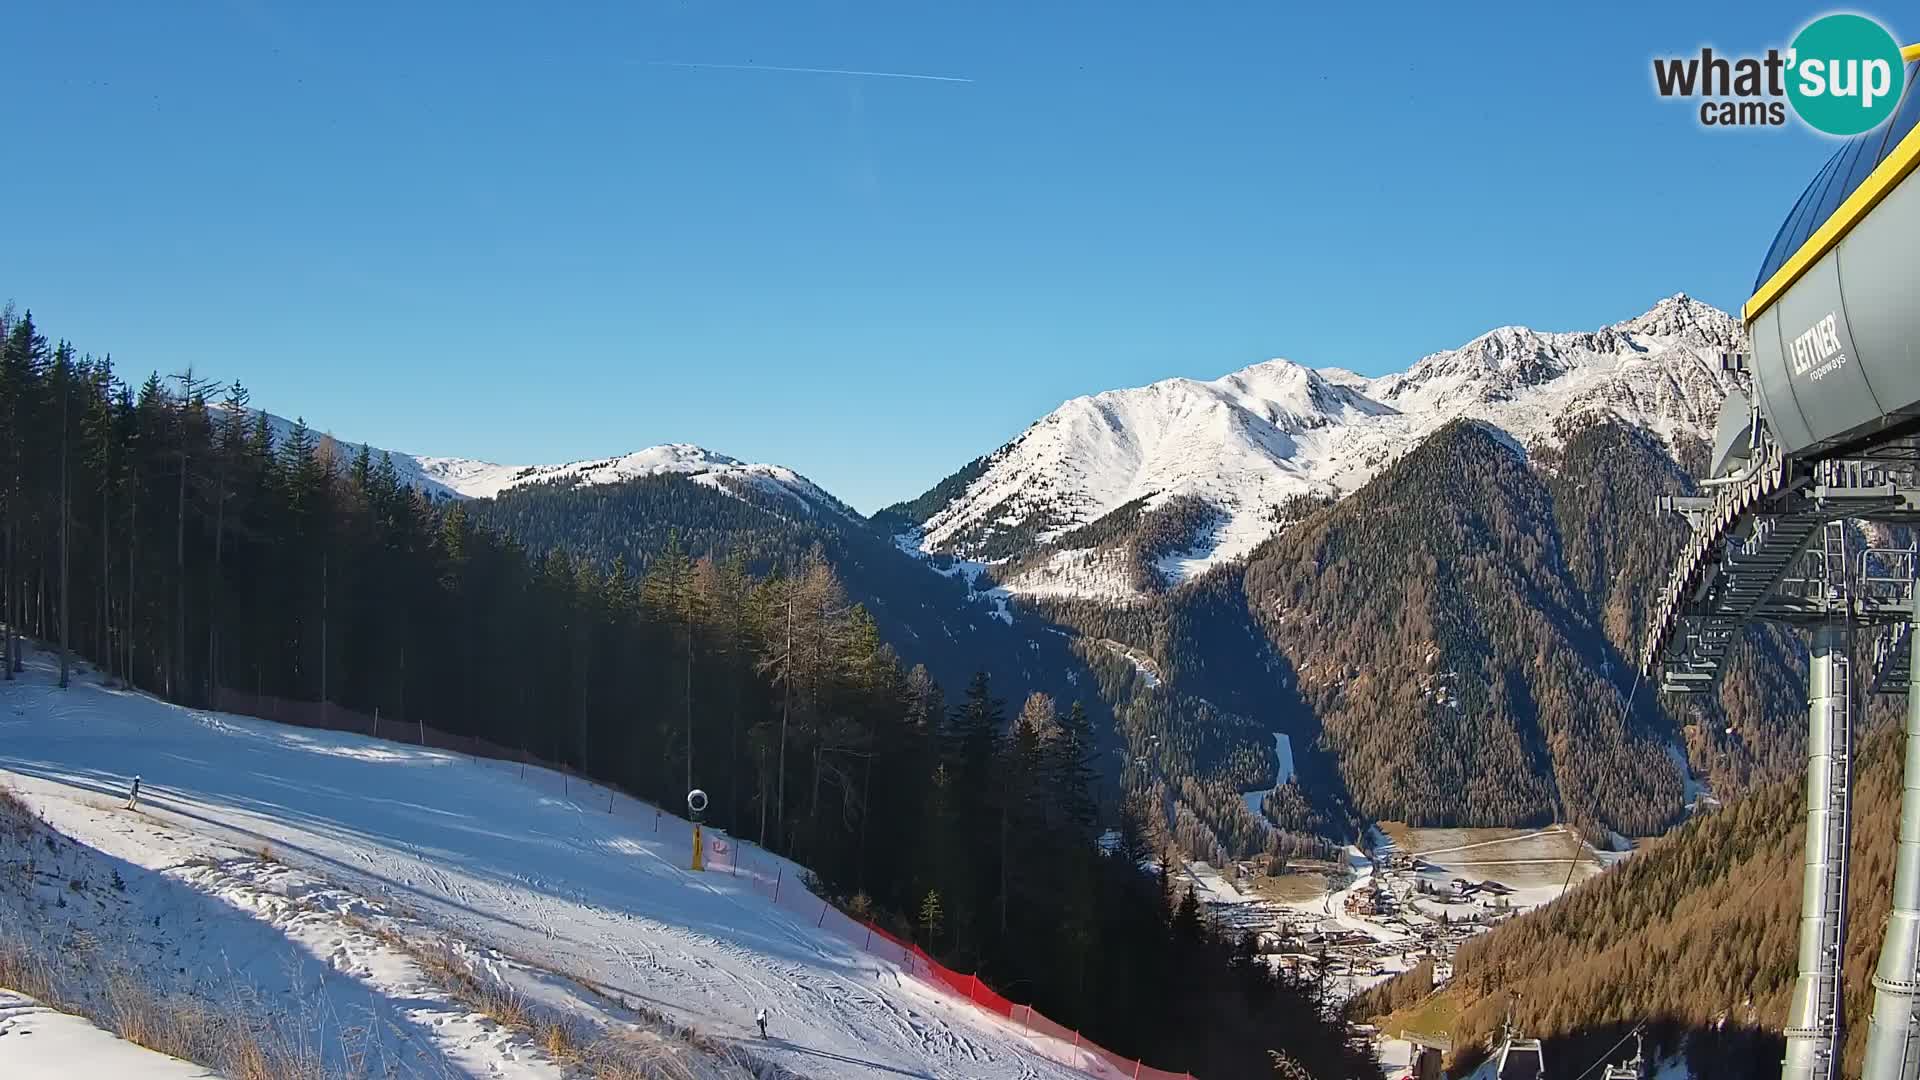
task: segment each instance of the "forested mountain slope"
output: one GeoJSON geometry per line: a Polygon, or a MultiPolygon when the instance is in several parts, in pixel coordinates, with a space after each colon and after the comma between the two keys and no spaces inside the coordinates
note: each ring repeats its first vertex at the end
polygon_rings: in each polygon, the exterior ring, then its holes
{"type": "Polygon", "coordinates": [[[1659,719],[1645,698],[1626,708],[1624,674],[1631,666],[1602,635],[1590,605],[1568,568],[1550,495],[1538,474],[1489,428],[1461,421],[1444,428],[1358,493],[1286,532],[1256,555],[1246,574],[1248,604],[1295,671],[1301,695],[1315,712],[1361,810],[1370,817],[1439,825],[1493,822],[1533,825],[1562,817],[1635,835],[1659,830],[1680,811],[1681,783],[1657,736],[1659,719]]]}
{"type": "Polygon", "coordinates": [[[1000,683],[1046,693],[1062,704],[1078,701],[1088,708],[1104,743],[1110,739],[1110,713],[1087,666],[1075,653],[1066,634],[1043,619],[1013,616],[1002,598],[976,591],[969,576],[900,549],[885,532],[853,514],[797,512],[784,491],[770,492],[739,484],[727,490],[691,477],[668,473],[623,481],[591,484],[572,479],[525,484],[463,506],[474,520],[513,538],[533,551],[562,550],[608,571],[617,563],[636,573],[646,573],[669,550],[722,563],[736,559],[753,575],[791,572],[817,549],[856,602],[871,616],[882,639],[908,664],[924,664],[943,686],[963,686],[975,671],[987,671],[1000,683]]]}
{"type": "Polygon", "coordinates": [[[1122,726],[1139,752],[1165,754],[1167,725],[1128,725],[1127,717],[1181,714],[1181,703],[1196,700],[1252,722],[1229,723],[1211,761],[1228,763],[1181,790],[1181,799],[1233,851],[1259,848],[1231,794],[1271,783],[1262,766],[1268,732],[1286,733],[1295,751],[1297,805],[1274,820],[1288,829],[1394,817],[1429,824],[1516,825],[1571,818],[1603,842],[1606,828],[1633,836],[1658,832],[1679,818],[1686,788],[1680,758],[1723,796],[1794,769],[1802,745],[1798,646],[1788,634],[1757,629],[1736,656],[1716,696],[1704,699],[1664,698],[1633,677],[1647,610],[1686,526],[1654,510],[1658,495],[1696,491],[1684,464],[1703,453],[1697,440],[1664,441],[1643,428],[1606,417],[1565,422],[1551,445],[1524,455],[1499,431],[1474,421],[1451,424],[1341,501],[1296,499],[1277,530],[1243,567],[1229,563],[1170,590],[1124,600],[1041,598],[1030,601],[1089,637],[1125,644],[1151,659],[1164,682],[1153,692],[1166,703],[1147,710],[1119,698],[1122,726]]]}
{"type": "Polygon", "coordinates": [[[1716,697],[1667,701],[1632,678],[1649,605],[1687,528],[1654,508],[1659,495],[1690,492],[1726,382],[1713,354],[1738,340],[1731,317],[1679,295],[1634,318],[1589,333],[1553,334],[1506,326],[1380,379],[1274,361],[1207,383],[1176,379],[1072,401],[919,497],[875,516],[907,545],[979,557],[1016,603],[1078,630],[1133,756],[1129,784],[1205,825],[1204,850],[1258,851],[1269,825],[1341,832],[1359,818],[1402,817],[1435,824],[1513,825],[1565,818],[1630,834],[1658,832],[1680,817],[1690,770],[1723,796],[1792,768],[1799,746],[1798,647],[1788,636],[1757,630],[1732,662],[1716,697]],[[1260,824],[1240,796],[1273,784],[1272,734],[1289,737],[1298,769],[1279,815],[1260,824]]]}
{"type": "MultiPolygon", "coordinates": [[[[1581,1064],[1602,1052],[1627,1028],[1644,1020],[1663,1054],[1685,1047],[1693,1075],[1707,1078],[1775,1074],[1784,1046],[1780,1037],[1794,980],[1804,848],[1804,788],[1789,778],[1761,785],[1719,812],[1698,817],[1555,904],[1522,917],[1461,948],[1444,1012],[1459,1012],[1452,1029],[1457,1044],[1469,1049],[1497,1031],[1508,1007],[1526,1033],[1547,1038],[1550,1060],[1581,1064]]],[[[1872,994],[1871,979],[1890,902],[1902,759],[1899,737],[1884,731],[1865,741],[1857,760],[1849,936],[1845,962],[1848,1076],[1858,1076],[1872,994]]],[[[1419,1001],[1427,991],[1404,982],[1387,985],[1356,1001],[1356,1012],[1375,1015],[1419,1001]]]]}

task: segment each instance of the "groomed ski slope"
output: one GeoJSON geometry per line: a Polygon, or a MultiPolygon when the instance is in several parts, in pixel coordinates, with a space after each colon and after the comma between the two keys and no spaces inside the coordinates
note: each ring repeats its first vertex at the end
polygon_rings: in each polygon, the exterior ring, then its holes
{"type": "MultiPolygon", "coordinates": [[[[258,883],[223,893],[231,874],[181,865],[193,858],[267,850],[281,873],[402,913],[469,951],[531,975],[535,999],[577,1012],[585,994],[540,994],[539,983],[574,986],[584,979],[637,1009],[653,1010],[809,1078],[999,1078],[1083,1077],[1037,1055],[1030,1035],[952,999],[753,891],[750,877],[686,869],[687,825],[655,808],[554,773],[332,732],[171,706],[82,677],[66,692],[53,687],[51,657],[32,653],[26,675],[0,687],[0,774],[54,828],[89,846],[118,846],[113,856],[179,878],[230,903],[264,895],[258,883]],[[143,777],[141,814],[119,809],[131,776],[143,777]],[[753,1029],[755,1008],[767,1007],[772,1038],[762,1042],[753,1029]]],[[[418,988],[382,986],[385,969],[338,947],[337,935],[292,921],[283,902],[256,902],[251,917],[279,928],[322,967],[361,981],[370,996],[418,1003],[418,988]]],[[[483,1076],[505,1063],[474,1056],[472,1024],[454,1017],[433,1076],[459,1061],[460,1071],[483,1076]]],[[[518,1060],[515,1073],[559,1075],[530,1061],[532,1048],[493,1047],[494,1055],[518,1060]]],[[[781,875],[795,888],[796,868],[751,849],[750,867],[781,875]]],[[[424,1039],[438,1038],[449,1017],[416,1020],[424,1039]]]]}

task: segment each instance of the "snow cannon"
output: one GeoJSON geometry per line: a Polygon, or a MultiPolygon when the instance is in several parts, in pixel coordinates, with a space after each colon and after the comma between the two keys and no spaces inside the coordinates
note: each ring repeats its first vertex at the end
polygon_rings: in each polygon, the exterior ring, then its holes
{"type": "Polygon", "coordinates": [[[704,857],[702,827],[704,814],[709,805],[709,798],[703,790],[696,788],[688,792],[686,799],[692,825],[692,841],[691,870],[704,871],[704,857]]]}

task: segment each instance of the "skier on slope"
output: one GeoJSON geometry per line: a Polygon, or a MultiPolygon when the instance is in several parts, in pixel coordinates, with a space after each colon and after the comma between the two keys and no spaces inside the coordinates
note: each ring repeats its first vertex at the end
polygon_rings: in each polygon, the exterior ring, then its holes
{"type": "Polygon", "coordinates": [[[761,1037],[766,1039],[767,1035],[768,1014],[765,1007],[761,1007],[756,1011],[755,1020],[759,1028],[761,1037]]]}

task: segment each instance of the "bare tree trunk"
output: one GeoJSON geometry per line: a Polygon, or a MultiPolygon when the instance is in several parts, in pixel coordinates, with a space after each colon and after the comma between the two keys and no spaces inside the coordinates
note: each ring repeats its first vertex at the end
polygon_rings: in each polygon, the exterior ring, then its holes
{"type": "Polygon", "coordinates": [[[784,804],[785,768],[789,721],[792,707],[793,657],[794,644],[792,598],[792,582],[787,584],[786,609],[786,669],[783,680],[783,706],[778,764],[778,782],[775,816],[776,830],[784,828],[784,804]]]}
{"type": "Polygon", "coordinates": [[[60,589],[59,596],[61,653],[59,687],[68,689],[71,663],[70,628],[70,529],[71,511],[68,469],[68,376],[62,374],[61,407],[60,481],[61,491],[60,546],[60,589]]]}
{"type": "Polygon", "coordinates": [[[217,639],[220,618],[220,585],[224,543],[224,505],[227,497],[226,488],[227,455],[223,447],[220,458],[216,494],[216,525],[214,566],[209,582],[207,668],[206,677],[207,695],[210,702],[220,681],[218,676],[217,639]]]}
{"type": "Polygon", "coordinates": [[[129,688],[136,686],[135,625],[136,597],[137,525],[138,488],[137,477],[130,474],[129,500],[127,606],[123,621],[123,630],[126,640],[126,681],[129,688]]]}
{"type": "Polygon", "coordinates": [[[736,828],[739,810],[738,803],[739,786],[737,774],[737,762],[739,754],[740,689],[737,671],[730,671],[730,707],[728,752],[726,760],[727,804],[727,828],[736,828]]]}
{"type": "MultiPolygon", "coordinates": [[[[399,665],[398,710],[396,715],[403,721],[405,713],[406,657],[404,644],[399,651],[398,661],[399,665]]],[[[424,746],[424,720],[422,716],[421,722],[421,741],[424,746]]]]}
{"type": "MultiPolygon", "coordinates": [[[[112,680],[117,663],[111,637],[110,526],[110,482],[103,476],[102,485],[102,521],[101,538],[102,570],[99,589],[100,605],[99,655],[105,658],[107,677],[112,680]]],[[[111,461],[105,463],[106,474],[111,475],[111,461]]]]}
{"type": "Polygon", "coordinates": [[[320,696],[322,723],[326,723],[328,714],[328,553],[323,550],[322,565],[322,611],[320,631],[321,658],[320,669],[320,696]]]}
{"type": "MultiPolygon", "coordinates": [[[[589,692],[591,676],[591,652],[589,648],[583,647],[580,651],[581,671],[580,675],[579,764],[583,774],[588,772],[590,696],[589,692]]],[[[590,628],[587,635],[587,642],[592,640],[590,628]]]]}
{"type": "Polygon", "coordinates": [[[767,793],[765,789],[765,752],[763,747],[759,755],[759,766],[758,770],[760,781],[759,804],[759,843],[762,848],[766,847],[768,820],[768,804],[767,793]]]}
{"type": "Polygon", "coordinates": [[[1000,931],[1003,936],[1007,933],[1008,923],[1008,855],[1010,823],[1007,805],[1009,798],[1003,798],[1000,817],[999,900],[1000,931]]]}
{"type": "Polygon", "coordinates": [[[817,735],[812,755],[813,774],[811,786],[808,829],[809,833],[807,857],[817,866],[819,862],[819,802],[821,778],[821,748],[817,735]]]}
{"type": "Polygon", "coordinates": [[[179,465],[176,540],[176,601],[172,656],[166,676],[166,695],[169,700],[178,700],[177,691],[184,689],[185,645],[184,513],[188,459],[183,446],[179,465]]]}
{"type": "Polygon", "coordinates": [[[0,667],[5,667],[5,681],[13,681],[15,677],[14,652],[15,648],[14,603],[16,591],[13,572],[13,519],[15,508],[10,498],[4,543],[4,569],[0,569],[0,605],[0,634],[5,635],[0,641],[0,667]]]}
{"type": "Polygon", "coordinates": [[[877,750],[876,741],[873,736],[871,723],[863,777],[861,801],[861,820],[857,872],[857,879],[860,889],[864,892],[864,871],[867,852],[867,824],[870,817],[870,786],[872,759],[877,750]]]}

